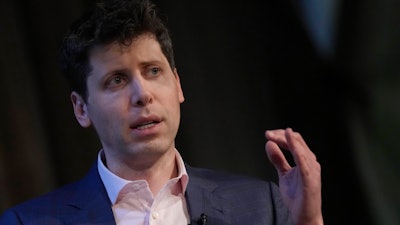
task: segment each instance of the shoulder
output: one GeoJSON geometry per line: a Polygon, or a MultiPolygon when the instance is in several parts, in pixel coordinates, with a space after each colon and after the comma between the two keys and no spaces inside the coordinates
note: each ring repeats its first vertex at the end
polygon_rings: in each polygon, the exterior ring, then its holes
{"type": "Polygon", "coordinates": [[[189,177],[189,183],[197,185],[206,185],[215,187],[214,192],[219,192],[228,194],[231,193],[235,193],[235,195],[246,195],[248,194],[254,196],[258,195],[271,196],[279,195],[278,187],[273,181],[261,179],[256,177],[219,170],[203,168],[193,167],[186,165],[189,177]]]}
{"type": "Polygon", "coordinates": [[[28,209],[34,206],[39,210],[43,207],[47,209],[50,207],[56,207],[67,204],[81,198],[91,192],[97,190],[101,183],[101,181],[97,174],[97,169],[96,171],[93,166],[89,171],[86,176],[80,179],[81,180],[74,181],[68,184],[64,184],[58,187],[53,190],[21,203],[12,208],[20,210],[24,209],[28,209]]]}
{"type": "Polygon", "coordinates": [[[79,211],[83,207],[85,207],[93,201],[89,201],[89,199],[94,199],[98,202],[106,198],[104,187],[99,178],[97,178],[95,170],[91,170],[85,178],[59,187],[54,190],[18,204],[4,211],[0,216],[0,225],[17,224],[24,223],[19,221],[29,221],[29,224],[58,224],[59,221],[64,219],[68,220],[69,215],[73,215],[79,211]],[[32,221],[41,221],[34,223],[32,221]]]}
{"type": "Polygon", "coordinates": [[[209,204],[216,208],[221,207],[228,213],[228,217],[236,221],[242,221],[237,224],[245,224],[251,221],[258,221],[258,224],[287,224],[291,224],[288,211],[283,202],[278,186],[274,182],[255,177],[218,170],[202,168],[198,168],[186,166],[189,177],[189,184],[186,192],[189,205],[197,207],[202,204],[209,204]]]}
{"type": "Polygon", "coordinates": [[[61,186],[51,191],[38,196],[21,203],[20,203],[13,207],[13,208],[18,209],[31,209],[32,206],[34,206],[39,209],[40,209],[41,206],[46,206],[47,209],[49,205],[55,207],[61,205],[66,204],[73,199],[77,198],[79,194],[79,190],[81,189],[81,181],[77,181],[72,183],[61,186]]]}
{"type": "MultiPolygon", "coordinates": [[[[0,225],[6,225],[23,224],[27,221],[33,221],[37,218],[42,217],[44,220],[47,215],[56,214],[61,211],[63,207],[67,206],[69,199],[74,192],[77,183],[73,183],[59,188],[50,192],[44,194],[28,200],[18,204],[10,208],[3,212],[0,216],[0,225]]],[[[49,222],[53,220],[45,220],[49,222]]]]}
{"type": "Polygon", "coordinates": [[[186,168],[190,178],[203,179],[215,182],[222,184],[226,183],[233,184],[237,183],[240,184],[246,183],[250,184],[261,185],[268,185],[274,182],[271,181],[262,179],[255,177],[254,177],[247,175],[239,174],[221,170],[211,169],[206,168],[194,167],[187,165],[186,164],[186,168]]]}

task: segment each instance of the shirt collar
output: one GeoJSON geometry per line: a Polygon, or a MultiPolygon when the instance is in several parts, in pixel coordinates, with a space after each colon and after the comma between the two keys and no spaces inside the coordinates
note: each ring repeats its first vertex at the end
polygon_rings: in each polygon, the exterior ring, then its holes
{"type": "MultiPolygon", "coordinates": [[[[116,200],[121,189],[127,184],[134,181],[124,179],[118,176],[113,173],[106,167],[104,163],[105,159],[104,150],[100,150],[98,156],[98,161],[97,165],[99,174],[104,185],[111,202],[114,204],[116,200]]],[[[176,156],[176,160],[178,171],[178,175],[176,178],[180,179],[180,182],[182,190],[182,194],[185,193],[189,178],[186,170],[184,162],[179,152],[175,149],[176,156]]]]}

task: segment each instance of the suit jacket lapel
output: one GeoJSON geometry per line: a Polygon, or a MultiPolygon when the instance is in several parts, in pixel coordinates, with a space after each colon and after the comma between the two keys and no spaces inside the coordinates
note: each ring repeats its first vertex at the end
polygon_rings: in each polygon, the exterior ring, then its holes
{"type": "MultiPolygon", "coordinates": [[[[86,177],[81,180],[78,184],[72,186],[71,196],[64,196],[70,200],[69,205],[72,211],[65,214],[65,224],[76,225],[115,225],[115,221],[110,200],[103,184],[97,170],[97,163],[95,163],[90,170],[86,177]]],[[[189,182],[186,191],[186,197],[191,223],[192,225],[201,224],[200,216],[204,213],[207,217],[207,225],[227,225],[231,224],[230,207],[231,205],[229,200],[225,199],[216,192],[218,184],[205,178],[203,173],[196,171],[187,165],[187,171],[189,175],[189,182]]]]}
{"type": "Polygon", "coordinates": [[[193,170],[190,166],[186,166],[189,177],[189,182],[186,191],[186,198],[190,217],[192,225],[201,224],[201,215],[204,214],[207,216],[207,225],[226,225],[231,224],[230,211],[230,206],[229,201],[225,199],[218,195],[215,191],[218,186],[215,182],[203,178],[201,174],[193,170]]]}
{"type": "Polygon", "coordinates": [[[111,207],[111,203],[109,199],[108,195],[102,182],[97,169],[97,163],[95,163],[90,170],[86,177],[82,179],[78,185],[76,185],[76,191],[72,192],[74,193],[70,198],[69,206],[75,209],[74,215],[66,219],[66,224],[71,224],[78,225],[89,224],[93,225],[97,224],[106,225],[115,225],[115,221],[111,207]]]}

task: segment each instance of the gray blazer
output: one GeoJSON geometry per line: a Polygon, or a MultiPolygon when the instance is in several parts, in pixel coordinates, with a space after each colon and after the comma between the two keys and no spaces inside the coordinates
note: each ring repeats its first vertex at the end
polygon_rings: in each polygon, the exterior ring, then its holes
{"type": "MultiPolygon", "coordinates": [[[[253,178],[225,173],[207,169],[195,168],[187,165],[187,170],[189,177],[189,181],[186,192],[186,198],[192,225],[198,224],[215,225],[292,225],[288,211],[284,206],[277,187],[274,183],[253,178]]],[[[65,186],[48,193],[15,206],[4,212],[0,217],[0,225],[108,225],[115,225],[111,204],[104,186],[100,178],[96,162],[85,177],[79,181],[65,186]]]]}

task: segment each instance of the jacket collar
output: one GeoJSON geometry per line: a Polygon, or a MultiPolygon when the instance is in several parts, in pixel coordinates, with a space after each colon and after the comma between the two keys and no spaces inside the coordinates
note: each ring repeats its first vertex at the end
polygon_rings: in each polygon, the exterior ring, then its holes
{"type": "Polygon", "coordinates": [[[99,175],[97,167],[97,162],[91,168],[85,178],[81,180],[75,185],[70,188],[74,189],[71,195],[67,198],[70,199],[68,205],[75,209],[74,216],[70,216],[67,220],[66,224],[92,224],[111,225],[115,225],[115,222],[111,206],[111,204],[104,186],[99,175]],[[83,221],[87,221],[87,223],[83,223],[83,221]]]}
{"type": "MultiPolygon", "coordinates": [[[[112,204],[99,175],[96,162],[91,168],[85,178],[70,187],[73,190],[71,196],[68,196],[69,204],[74,209],[74,216],[68,216],[64,221],[68,224],[87,224],[81,221],[86,221],[90,224],[115,225],[115,221],[112,210],[112,204]]],[[[204,214],[207,218],[207,225],[227,225],[231,223],[230,209],[231,205],[229,201],[221,196],[218,192],[218,184],[207,177],[207,172],[204,172],[203,169],[196,169],[186,165],[187,172],[189,176],[189,182],[185,194],[190,217],[191,225],[202,225],[201,220],[201,215],[204,214]]]]}
{"type": "Polygon", "coordinates": [[[193,225],[202,225],[201,219],[201,215],[206,215],[207,219],[207,225],[225,225],[230,224],[230,207],[231,205],[228,200],[219,195],[217,191],[218,185],[217,183],[211,180],[206,178],[207,174],[200,171],[203,169],[195,169],[187,165],[186,164],[186,168],[189,176],[189,181],[185,195],[186,197],[191,223],[193,225]]]}

